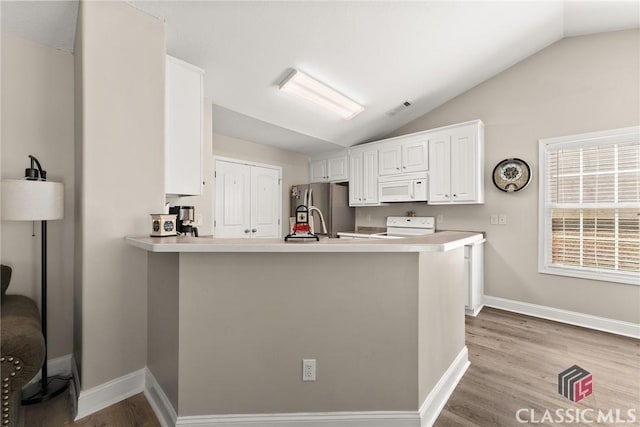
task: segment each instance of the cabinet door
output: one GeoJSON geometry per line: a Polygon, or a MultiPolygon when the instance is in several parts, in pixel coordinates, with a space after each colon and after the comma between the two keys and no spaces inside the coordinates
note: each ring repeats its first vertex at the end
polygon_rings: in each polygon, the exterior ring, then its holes
{"type": "Polygon", "coordinates": [[[363,157],[362,152],[358,152],[349,154],[349,206],[359,206],[363,204],[362,200],[363,178],[363,169],[362,165],[363,157]]]}
{"type": "Polygon", "coordinates": [[[310,163],[310,182],[328,182],[327,165],[327,160],[317,160],[310,163]]]}
{"type": "Polygon", "coordinates": [[[466,127],[454,131],[451,135],[451,197],[453,202],[472,202],[476,200],[476,186],[478,178],[477,163],[477,144],[475,138],[475,129],[471,127],[466,127]]]}
{"type": "Polygon", "coordinates": [[[269,237],[274,238],[281,237],[280,216],[281,218],[281,196],[280,173],[278,170],[264,167],[251,166],[251,237],[269,237]]]}
{"type": "Polygon", "coordinates": [[[423,172],[428,170],[428,161],[429,157],[428,148],[428,141],[426,140],[414,141],[409,141],[402,144],[402,172],[423,172]]]}
{"type": "Polygon", "coordinates": [[[363,156],[363,177],[362,198],[364,204],[378,204],[378,151],[374,149],[372,150],[364,151],[363,156]]]}
{"type": "Polygon", "coordinates": [[[400,174],[402,172],[401,167],[401,163],[402,149],[400,143],[396,143],[385,147],[380,147],[378,156],[379,158],[378,172],[380,176],[400,174]]]}
{"type": "Polygon", "coordinates": [[[200,195],[202,191],[203,94],[202,73],[190,65],[171,57],[167,57],[166,66],[165,111],[165,193],[179,195],[200,195]]]}
{"type": "Polygon", "coordinates": [[[433,204],[450,203],[450,162],[451,160],[449,134],[442,133],[431,135],[428,142],[429,152],[429,192],[428,203],[433,204]]]}
{"type": "Polygon", "coordinates": [[[327,160],[328,180],[331,181],[344,181],[348,180],[348,163],[346,155],[341,157],[333,158],[327,160]]]}
{"type": "Polygon", "coordinates": [[[216,237],[250,238],[251,234],[251,211],[250,207],[251,175],[250,166],[230,162],[216,161],[215,166],[216,175],[215,184],[216,197],[215,212],[215,224],[214,233],[216,237]]]}

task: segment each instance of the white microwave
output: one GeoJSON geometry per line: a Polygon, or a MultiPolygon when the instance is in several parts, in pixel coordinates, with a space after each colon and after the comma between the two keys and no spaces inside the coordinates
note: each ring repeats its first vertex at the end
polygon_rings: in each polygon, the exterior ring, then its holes
{"type": "Polygon", "coordinates": [[[379,177],[379,201],[383,203],[388,202],[422,202],[427,201],[428,193],[428,182],[426,173],[411,174],[379,177]]]}

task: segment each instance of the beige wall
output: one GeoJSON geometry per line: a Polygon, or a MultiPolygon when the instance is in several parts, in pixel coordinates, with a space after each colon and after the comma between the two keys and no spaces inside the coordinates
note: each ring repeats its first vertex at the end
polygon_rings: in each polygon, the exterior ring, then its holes
{"type": "Polygon", "coordinates": [[[464,286],[465,280],[463,265],[464,253],[464,247],[446,252],[419,253],[419,295],[418,299],[419,309],[419,382],[418,405],[422,404],[455,359],[465,346],[464,286]]]}
{"type": "Polygon", "coordinates": [[[178,310],[179,298],[179,255],[175,253],[150,253],[148,255],[148,330],[147,353],[147,366],[165,394],[176,412],[178,411],[178,370],[179,366],[178,351],[178,340],[179,314],[178,310]]]}
{"type": "Polygon", "coordinates": [[[640,123],[640,31],[630,30],[564,39],[519,63],[395,132],[391,136],[404,134],[474,119],[481,119],[485,124],[485,164],[486,204],[474,206],[429,207],[423,204],[402,204],[389,207],[357,208],[357,225],[383,225],[387,215],[400,215],[412,209],[419,215],[444,215],[445,221],[441,228],[487,231],[484,294],[640,324],[640,286],[539,274],[537,268],[538,139],[636,125],[640,123]],[[491,173],[498,161],[509,157],[520,157],[532,166],[533,180],[528,188],[519,193],[505,194],[492,186],[491,173]],[[490,214],[508,214],[507,226],[489,225],[490,214]]]}
{"type": "Polygon", "coordinates": [[[82,184],[79,200],[81,252],[77,286],[81,287],[81,315],[82,327],[81,346],[81,388],[85,390],[144,367],[146,363],[147,337],[147,270],[145,253],[126,244],[123,236],[143,233],[149,228],[149,214],[161,212],[164,204],[163,176],[165,35],[163,22],[123,2],[104,2],[80,1],[81,54],[77,56],[82,74],[82,133],[78,141],[81,146],[77,152],[81,166],[75,179],[82,184]]]}
{"type": "MultiPolygon", "coordinates": [[[[315,254],[248,253],[237,254],[184,253],[180,255],[179,396],[179,415],[397,410],[418,410],[418,254],[381,253],[315,254]],[[302,358],[317,358],[317,382],[302,382],[302,358]]],[[[449,308],[449,303],[431,299],[431,307],[441,304],[449,308]]],[[[441,352],[439,347],[430,351],[441,352]]]]}
{"type": "MultiPolygon", "coordinates": [[[[24,175],[24,169],[29,166],[28,154],[33,155],[39,159],[50,180],[62,182],[65,188],[65,205],[64,220],[48,221],[48,355],[50,359],[71,353],[73,340],[73,298],[74,204],[74,60],[72,54],[41,45],[8,33],[2,33],[2,161],[2,178],[21,179],[24,175]]],[[[2,221],[2,263],[13,267],[13,278],[8,292],[26,295],[40,302],[40,222],[35,223],[35,236],[32,237],[32,222],[2,221]]]]}
{"type": "MultiPolygon", "coordinates": [[[[203,166],[205,183],[203,196],[175,198],[167,199],[173,204],[194,205],[197,214],[203,214],[203,224],[199,227],[201,235],[213,234],[213,218],[215,199],[215,187],[213,179],[214,167],[213,155],[282,167],[282,230],[283,236],[288,233],[289,201],[289,190],[292,185],[309,182],[309,157],[303,154],[242,140],[211,132],[211,128],[207,126],[207,120],[205,120],[205,138],[203,166]],[[210,141],[207,135],[213,135],[210,141]]],[[[211,118],[211,105],[208,101],[205,105],[205,118],[211,118]]],[[[215,128],[215,116],[213,122],[215,128]]]]}

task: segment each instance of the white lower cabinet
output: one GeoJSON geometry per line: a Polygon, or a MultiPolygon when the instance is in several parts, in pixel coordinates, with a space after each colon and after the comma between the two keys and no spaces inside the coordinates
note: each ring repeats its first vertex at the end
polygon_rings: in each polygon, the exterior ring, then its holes
{"type": "Polygon", "coordinates": [[[252,238],[269,237],[274,238],[281,237],[281,215],[282,211],[281,170],[277,167],[272,168],[216,159],[215,166],[215,209],[214,232],[215,237],[228,238],[252,238]]]}
{"type": "Polygon", "coordinates": [[[484,154],[483,124],[479,120],[457,126],[451,126],[434,132],[428,135],[429,141],[429,204],[455,204],[484,203],[484,154]]]}
{"type": "Polygon", "coordinates": [[[349,206],[379,205],[378,190],[378,151],[375,147],[367,149],[353,149],[349,151],[349,206]]]}
{"type": "Polygon", "coordinates": [[[465,303],[465,314],[472,316],[476,316],[483,307],[484,285],[484,245],[485,239],[474,244],[465,246],[465,268],[466,282],[465,290],[466,294],[465,303]]]}

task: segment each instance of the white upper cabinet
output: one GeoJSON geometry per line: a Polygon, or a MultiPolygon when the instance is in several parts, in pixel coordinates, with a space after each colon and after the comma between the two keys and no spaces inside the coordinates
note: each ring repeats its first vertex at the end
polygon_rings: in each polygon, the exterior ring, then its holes
{"type": "Polygon", "coordinates": [[[402,168],[403,173],[423,172],[428,170],[429,166],[429,159],[428,140],[422,136],[415,138],[410,138],[402,143],[402,168]]]}
{"type": "Polygon", "coordinates": [[[345,151],[343,156],[327,159],[327,165],[329,181],[348,181],[348,157],[346,151],[345,151]]]}
{"type": "Polygon", "coordinates": [[[312,160],[310,163],[310,182],[328,182],[327,163],[326,158],[321,160],[312,160]]]}
{"type": "Polygon", "coordinates": [[[418,172],[426,172],[429,166],[428,157],[429,153],[428,148],[428,142],[424,135],[418,134],[394,138],[380,143],[379,146],[379,175],[384,176],[418,172]]]}
{"type": "Polygon", "coordinates": [[[313,157],[310,161],[310,182],[334,182],[347,181],[349,178],[348,168],[349,164],[348,159],[347,150],[341,150],[337,152],[326,153],[320,156],[313,157]]]}
{"type": "Polygon", "coordinates": [[[484,124],[478,120],[470,122],[438,129],[428,134],[430,167],[429,172],[429,204],[484,203],[484,124]]]}
{"type": "Polygon", "coordinates": [[[175,195],[200,195],[202,191],[203,102],[203,71],[193,66],[175,58],[167,56],[166,61],[165,124],[165,193],[175,195]]]}
{"type": "Polygon", "coordinates": [[[399,144],[390,144],[379,147],[379,175],[381,176],[399,174],[402,172],[402,149],[399,144]]]}
{"type": "Polygon", "coordinates": [[[355,149],[349,150],[350,167],[349,170],[349,206],[366,206],[379,204],[378,191],[378,151],[375,146],[362,149],[355,149]]]}

